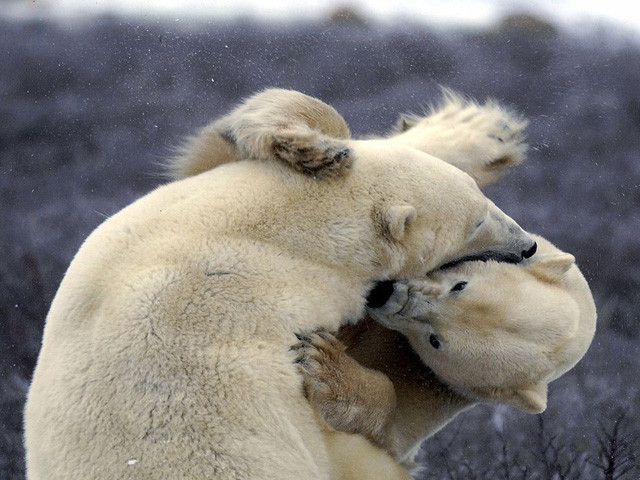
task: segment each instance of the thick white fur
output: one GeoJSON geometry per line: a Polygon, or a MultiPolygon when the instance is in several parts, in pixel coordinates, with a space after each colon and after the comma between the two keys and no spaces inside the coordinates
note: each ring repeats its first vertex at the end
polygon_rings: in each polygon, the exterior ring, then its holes
{"type": "MultiPolygon", "coordinates": [[[[228,114],[208,125],[178,149],[178,155],[167,164],[167,171],[171,179],[179,179],[198,174],[222,164],[243,159],[277,159],[296,164],[295,151],[300,147],[311,151],[312,164],[329,163],[332,156],[346,147],[344,140],[350,137],[348,126],[335,109],[316,99],[295,91],[276,89],[269,89],[248,99],[228,114]],[[277,146],[291,146],[284,151],[277,146]]],[[[439,102],[429,107],[424,115],[412,114],[402,115],[396,128],[387,138],[395,142],[423,151],[459,168],[469,174],[481,187],[495,181],[524,160],[527,146],[524,142],[524,130],[528,122],[502,105],[490,100],[481,105],[450,90],[443,88],[443,97],[439,102]]],[[[334,163],[325,171],[325,175],[338,174],[350,165],[348,161],[334,163]]],[[[299,164],[297,169],[304,170],[299,164]]]]}
{"type": "Polygon", "coordinates": [[[412,114],[403,115],[400,119],[395,132],[388,137],[389,139],[431,154],[459,168],[467,173],[482,187],[497,180],[512,167],[518,165],[524,160],[527,146],[524,142],[523,132],[528,122],[515,113],[494,101],[489,100],[482,105],[467,99],[449,89],[443,89],[443,97],[439,103],[430,107],[424,115],[412,114]]]}
{"type": "Polygon", "coordinates": [[[453,268],[435,272],[422,279],[413,279],[397,285],[394,301],[403,303],[400,314],[380,317],[384,324],[405,334],[421,359],[454,389],[472,398],[489,399],[510,403],[519,408],[534,413],[541,412],[546,408],[547,384],[572,368],[585,354],[595,333],[596,317],[595,305],[587,283],[577,267],[573,256],[563,252],[542,237],[537,236],[538,252],[520,266],[491,262],[470,262],[453,268]],[[438,349],[429,346],[430,335],[435,335],[440,345],[438,349]],[[452,287],[462,281],[468,282],[463,290],[451,291],[452,287]]]}
{"type": "Polygon", "coordinates": [[[362,435],[384,449],[405,465],[410,466],[423,440],[433,435],[463,411],[480,402],[506,403],[528,412],[540,412],[546,408],[548,384],[572,368],[584,355],[593,339],[596,323],[596,310],[589,287],[570,255],[563,252],[542,237],[537,237],[539,252],[522,265],[472,262],[397,283],[393,294],[384,306],[369,311],[372,318],[339,329],[337,341],[325,333],[310,335],[295,348],[302,363],[308,397],[325,422],[339,430],[362,435]],[[468,282],[463,290],[451,288],[461,282],[468,282]],[[437,350],[431,342],[432,334],[438,340],[437,350]]]}
{"type": "Polygon", "coordinates": [[[318,176],[338,175],[351,164],[346,142],[350,137],[349,127],[335,109],[319,100],[296,91],[279,89],[268,89],[247,99],[226,115],[204,127],[198,134],[190,138],[179,148],[176,157],[166,164],[168,176],[172,179],[180,179],[198,174],[212,169],[219,165],[244,159],[259,160],[279,160],[290,164],[298,170],[318,176]]]}
{"type": "Polygon", "coordinates": [[[356,437],[329,435],[302,393],[301,381],[288,348],[295,340],[295,333],[322,329],[330,331],[362,317],[365,295],[375,279],[417,276],[457,257],[488,249],[518,253],[531,247],[532,239],[488,201],[465,173],[421,152],[386,140],[346,141],[353,164],[348,174],[322,181],[296,173],[279,162],[238,161],[159,188],[105,221],[86,241],[73,261],[57,293],[47,319],[42,347],[26,405],[25,428],[28,476],[31,480],[106,478],[324,479],[359,475],[354,465],[336,472],[335,445],[349,444],[349,437],[365,450],[367,443],[356,437]],[[490,211],[496,219],[475,227],[490,211]]]}
{"type": "Polygon", "coordinates": [[[502,402],[534,414],[546,409],[548,384],[572,368],[585,354],[593,338],[596,324],[596,309],[589,287],[570,255],[563,252],[542,237],[537,237],[538,252],[521,266],[492,262],[471,262],[396,284],[394,294],[384,307],[370,310],[370,315],[382,325],[405,335],[419,360],[407,352],[399,354],[405,365],[377,360],[375,365],[365,358],[367,345],[403,343],[383,329],[371,334],[359,346],[355,357],[369,368],[377,368],[390,377],[396,389],[395,408],[382,432],[371,439],[402,461],[409,461],[422,440],[432,435],[462,411],[479,402],[502,402]],[[468,282],[462,291],[450,291],[458,282],[468,282]],[[440,348],[432,346],[432,334],[436,339],[440,348]],[[428,369],[415,365],[418,361],[426,365],[428,369]]]}
{"type": "Polygon", "coordinates": [[[470,262],[397,283],[393,295],[383,307],[370,310],[371,319],[339,329],[337,341],[326,334],[313,334],[296,346],[304,375],[308,398],[325,421],[337,430],[361,434],[393,455],[398,461],[410,466],[422,441],[434,434],[463,411],[480,402],[506,403],[528,412],[540,412],[546,408],[548,384],[572,368],[584,355],[593,339],[596,323],[596,309],[589,287],[570,255],[563,252],[542,237],[537,237],[538,253],[520,265],[491,262],[470,262]],[[451,289],[461,282],[467,282],[465,289],[451,289]],[[432,334],[438,343],[432,344],[432,334]]]}
{"type": "MultiPolygon", "coordinates": [[[[593,338],[596,322],[596,309],[589,287],[571,256],[537,235],[538,253],[521,265],[487,262],[470,262],[397,283],[394,294],[384,308],[369,310],[378,323],[368,321],[341,329],[338,335],[347,350],[316,335],[305,345],[314,347],[302,353],[308,394],[317,410],[329,424],[341,430],[360,433],[388,451],[399,461],[410,464],[422,441],[436,432],[463,411],[480,402],[502,402],[529,412],[538,412],[546,409],[547,385],[573,367],[584,355],[593,338]],[[451,292],[451,287],[462,281],[468,282],[463,291],[451,292]],[[441,347],[436,350],[429,341],[434,334],[441,347]]],[[[511,166],[523,161],[526,146],[522,142],[525,121],[492,102],[482,107],[447,91],[443,104],[424,119],[415,118],[407,131],[389,138],[441,156],[469,173],[482,185],[495,181],[511,166]],[[506,141],[495,142],[496,127],[512,133],[506,141]],[[493,165],[486,158],[513,158],[493,165]]]]}

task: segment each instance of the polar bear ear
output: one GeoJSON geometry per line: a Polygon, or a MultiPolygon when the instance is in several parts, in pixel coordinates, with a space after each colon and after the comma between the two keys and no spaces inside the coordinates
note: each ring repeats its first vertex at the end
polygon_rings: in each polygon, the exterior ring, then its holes
{"type": "Polygon", "coordinates": [[[543,383],[539,383],[537,384],[514,390],[512,398],[506,399],[507,402],[524,411],[530,413],[541,413],[546,410],[547,404],[547,392],[548,394],[547,384],[543,383]]]}
{"type": "Polygon", "coordinates": [[[396,240],[400,240],[404,235],[407,226],[414,222],[417,217],[417,211],[413,206],[407,205],[395,205],[388,208],[384,215],[385,226],[391,237],[396,240]]]}
{"type": "Polygon", "coordinates": [[[530,272],[540,278],[552,282],[558,282],[571,267],[575,262],[575,258],[573,255],[566,253],[552,253],[554,254],[542,255],[538,257],[534,256],[533,259],[534,261],[527,267],[530,272]]]}
{"type": "Polygon", "coordinates": [[[547,402],[547,383],[538,383],[531,385],[515,389],[507,388],[478,388],[472,389],[473,393],[486,400],[509,404],[519,409],[529,413],[540,413],[546,410],[547,402]]]}

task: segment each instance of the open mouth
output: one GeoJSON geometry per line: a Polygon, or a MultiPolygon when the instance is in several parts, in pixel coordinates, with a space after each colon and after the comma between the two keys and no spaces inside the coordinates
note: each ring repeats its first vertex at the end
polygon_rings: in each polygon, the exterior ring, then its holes
{"type": "MultiPolygon", "coordinates": [[[[478,261],[486,262],[491,261],[514,264],[519,264],[525,259],[532,257],[537,251],[537,244],[534,242],[532,246],[527,250],[522,251],[521,255],[509,252],[499,251],[488,251],[467,255],[446,263],[434,270],[443,270],[457,266],[465,262],[478,261]]],[[[367,296],[366,304],[368,308],[374,309],[379,308],[385,305],[393,294],[395,280],[384,280],[376,283],[367,296]]]]}

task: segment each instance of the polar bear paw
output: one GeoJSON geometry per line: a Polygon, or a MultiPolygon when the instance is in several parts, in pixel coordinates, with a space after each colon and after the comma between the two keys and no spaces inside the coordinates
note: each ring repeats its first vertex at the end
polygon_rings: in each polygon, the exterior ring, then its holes
{"type": "Polygon", "coordinates": [[[299,365],[299,370],[303,374],[305,395],[316,403],[330,402],[342,391],[346,388],[342,372],[352,359],[346,354],[344,345],[332,335],[326,332],[318,332],[305,335],[296,335],[300,342],[290,348],[296,352],[295,363],[299,365]]]}
{"type": "Polygon", "coordinates": [[[502,177],[512,167],[523,162],[528,147],[525,142],[524,130],[529,123],[517,114],[496,102],[491,100],[481,104],[468,100],[449,90],[445,90],[443,99],[439,105],[431,108],[425,116],[415,115],[405,115],[400,118],[397,129],[398,133],[390,138],[435,156],[459,168],[472,176],[479,186],[490,184],[502,177]]]}
{"type": "Polygon", "coordinates": [[[439,287],[430,281],[415,278],[410,280],[400,280],[393,282],[393,289],[386,294],[386,300],[382,299],[374,308],[369,307],[368,312],[372,318],[385,327],[405,334],[409,329],[414,328],[422,322],[426,322],[433,309],[435,297],[439,294],[439,287]]]}
{"type": "Polygon", "coordinates": [[[300,128],[295,128],[281,131],[273,136],[273,152],[277,158],[289,164],[295,169],[307,175],[319,178],[342,176],[352,166],[352,160],[346,141],[329,137],[312,130],[300,128]]]}
{"type": "Polygon", "coordinates": [[[382,430],[396,404],[396,395],[392,382],[383,373],[364,367],[348,355],[343,344],[332,335],[326,332],[318,332],[310,334],[298,336],[300,342],[290,348],[298,354],[295,361],[303,377],[303,387],[306,396],[316,411],[330,427],[343,432],[361,434],[370,439],[376,438],[382,430]],[[371,392],[377,393],[372,397],[371,392]]]}

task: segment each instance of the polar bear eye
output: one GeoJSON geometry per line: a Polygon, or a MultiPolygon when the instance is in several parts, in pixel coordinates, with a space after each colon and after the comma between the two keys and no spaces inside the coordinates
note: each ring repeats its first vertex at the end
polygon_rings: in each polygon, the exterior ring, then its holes
{"type": "Polygon", "coordinates": [[[456,292],[461,291],[465,289],[468,283],[469,282],[463,281],[456,283],[451,289],[450,291],[452,292],[456,292]]]}
{"type": "Polygon", "coordinates": [[[487,218],[488,214],[488,210],[485,210],[485,211],[482,216],[475,224],[472,229],[472,233],[476,233],[485,222],[487,218]]]}
{"type": "Polygon", "coordinates": [[[440,342],[436,336],[437,335],[431,334],[429,338],[429,342],[432,347],[437,350],[438,349],[440,348],[440,342]]]}

